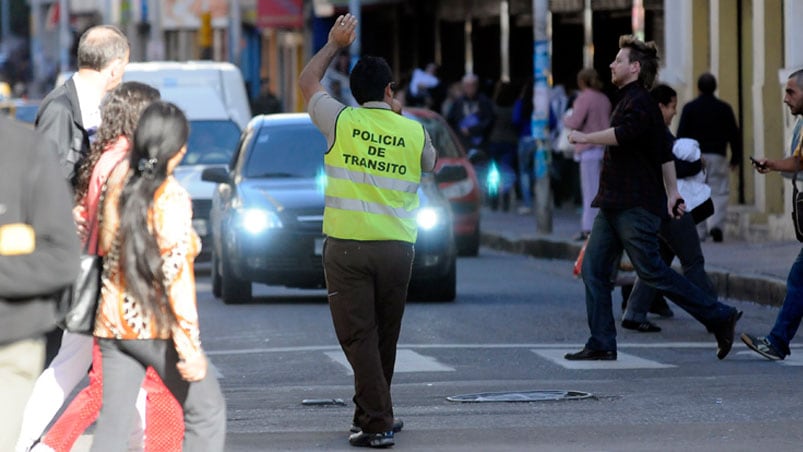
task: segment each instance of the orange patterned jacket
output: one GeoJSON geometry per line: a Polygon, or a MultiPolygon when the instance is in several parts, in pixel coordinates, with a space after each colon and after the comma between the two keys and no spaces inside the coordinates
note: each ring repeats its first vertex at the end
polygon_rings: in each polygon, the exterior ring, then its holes
{"type": "Polygon", "coordinates": [[[101,295],[94,333],[96,337],[126,340],[147,339],[167,339],[172,338],[180,359],[188,359],[202,352],[200,340],[193,263],[194,259],[200,251],[200,240],[192,227],[192,207],[189,195],[171,175],[154,194],[154,203],[149,213],[149,224],[158,241],[163,262],[162,266],[172,314],[164,311],[159,315],[172,315],[176,317],[171,327],[159,331],[155,327],[154,318],[146,318],[139,305],[126,290],[125,277],[119,257],[119,242],[116,232],[119,227],[118,203],[125,175],[122,171],[117,171],[110,177],[103,209],[103,223],[100,231],[99,246],[101,253],[105,253],[101,295]]]}

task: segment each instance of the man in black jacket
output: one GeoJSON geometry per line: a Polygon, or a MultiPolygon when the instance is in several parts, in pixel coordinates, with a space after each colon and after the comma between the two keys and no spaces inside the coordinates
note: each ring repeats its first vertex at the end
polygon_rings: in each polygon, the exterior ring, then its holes
{"type": "Polygon", "coordinates": [[[116,27],[109,25],[100,25],[89,29],[80,37],[77,53],[78,71],[65,84],[55,88],[43,99],[35,120],[36,128],[57,143],[59,159],[63,174],[74,188],[79,163],[89,150],[90,137],[100,124],[100,103],[104,95],[121,82],[124,70],[129,60],[129,44],[125,35],[116,27]]]}
{"type": "Polygon", "coordinates": [[[717,85],[716,79],[711,73],[703,73],[698,80],[698,88],[700,95],[694,100],[684,105],[677,131],[678,138],[692,138],[699,142],[706,170],[706,183],[711,187],[715,213],[704,223],[698,224],[698,231],[703,241],[710,234],[715,242],[722,242],[729,197],[729,177],[728,170],[734,171],[738,169],[742,158],[742,145],[739,129],[731,106],[714,95],[717,85]],[[730,143],[731,155],[730,160],[726,160],[726,148],[730,143]]]}
{"type": "MultiPolygon", "coordinates": [[[[77,182],[77,176],[82,159],[89,153],[90,139],[100,124],[100,103],[105,94],[121,82],[124,70],[129,60],[129,44],[127,38],[117,27],[110,25],[101,25],[89,28],[80,38],[77,50],[77,59],[78,71],[62,85],[55,88],[44,98],[39,108],[35,121],[36,129],[55,142],[62,174],[74,189],[77,182]]],[[[60,331],[56,330],[48,334],[47,357],[46,362],[49,364],[61,346],[62,336],[60,331]]],[[[84,227],[83,215],[75,215],[75,220],[79,229],[84,227]]],[[[91,346],[91,342],[85,341],[84,347],[91,346]]]]}
{"type": "Polygon", "coordinates": [[[45,356],[44,333],[53,328],[59,316],[54,294],[73,281],[78,271],[79,244],[70,210],[71,204],[68,186],[60,174],[55,152],[56,144],[22,124],[5,117],[0,117],[0,134],[5,142],[0,148],[0,383],[0,400],[3,404],[0,414],[0,450],[6,451],[13,450],[20,427],[22,412],[35,380],[42,370],[45,356]]]}

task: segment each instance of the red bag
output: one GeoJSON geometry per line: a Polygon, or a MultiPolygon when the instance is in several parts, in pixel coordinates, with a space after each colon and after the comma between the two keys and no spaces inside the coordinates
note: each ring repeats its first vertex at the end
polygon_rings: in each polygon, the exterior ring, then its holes
{"type": "Polygon", "coordinates": [[[573,274],[576,277],[581,277],[581,273],[582,265],[587,244],[588,244],[588,238],[584,243],[581,248],[577,258],[574,263],[573,274]]]}

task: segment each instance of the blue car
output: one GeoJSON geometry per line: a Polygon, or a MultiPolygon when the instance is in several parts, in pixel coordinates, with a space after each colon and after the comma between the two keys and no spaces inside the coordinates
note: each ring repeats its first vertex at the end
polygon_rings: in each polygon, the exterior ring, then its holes
{"type": "MultiPolygon", "coordinates": [[[[325,138],[311,121],[308,114],[275,114],[255,116],[243,132],[239,146],[229,165],[206,168],[202,174],[202,180],[218,184],[213,192],[210,219],[212,242],[212,279],[213,293],[227,304],[249,302],[252,297],[252,282],[298,288],[324,288],[325,284],[321,253],[324,239],[322,228],[325,180],[323,160],[327,147],[325,138]]],[[[456,253],[450,205],[439,191],[432,175],[425,174],[419,189],[421,204],[418,214],[419,226],[410,292],[410,298],[437,301],[452,301],[456,295],[456,253]]]]}

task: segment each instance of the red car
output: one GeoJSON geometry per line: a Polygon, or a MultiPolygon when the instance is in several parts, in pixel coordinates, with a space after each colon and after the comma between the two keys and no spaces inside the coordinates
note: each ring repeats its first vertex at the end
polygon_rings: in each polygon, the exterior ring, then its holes
{"type": "Polygon", "coordinates": [[[436,112],[422,108],[405,108],[403,114],[423,124],[429,134],[438,153],[438,160],[435,170],[435,178],[442,193],[450,202],[454,219],[454,233],[460,255],[469,256],[477,256],[480,242],[480,219],[481,193],[477,177],[473,166],[469,160],[457,136],[445,120],[436,112]]]}

